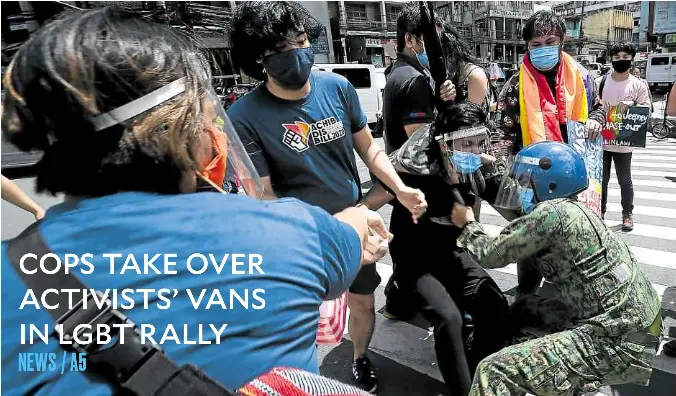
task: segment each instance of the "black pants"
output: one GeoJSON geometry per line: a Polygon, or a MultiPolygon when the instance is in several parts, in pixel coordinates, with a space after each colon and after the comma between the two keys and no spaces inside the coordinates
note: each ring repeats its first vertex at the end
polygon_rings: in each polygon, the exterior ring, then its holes
{"type": "MultiPolygon", "coordinates": [[[[472,381],[465,351],[463,332],[463,317],[461,311],[449,292],[439,279],[430,274],[426,274],[417,279],[417,291],[431,308],[434,318],[430,320],[434,325],[435,333],[434,338],[436,355],[439,368],[451,396],[464,396],[468,395],[472,381]]],[[[451,265],[456,263],[446,263],[451,265]]]]}
{"type": "Polygon", "coordinates": [[[432,223],[427,220],[422,220],[416,225],[412,223],[410,213],[399,205],[394,205],[389,229],[395,237],[390,245],[390,253],[393,261],[394,273],[391,279],[396,279],[398,286],[397,299],[393,301],[388,293],[388,305],[400,306],[399,311],[417,311],[421,304],[430,306],[431,310],[425,313],[426,318],[435,326],[435,350],[440,371],[452,396],[466,396],[472,383],[465,351],[463,333],[463,318],[459,304],[462,298],[464,283],[464,267],[455,242],[460,231],[457,227],[432,223]]]}
{"type": "Polygon", "coordinates": [[[602,213],[606,212],[607,199],[608,193],[608,186],[610,178],[611,168],[611,164],[614,160],[616,174],[621,191],[621,197],[622,215],[628,215],[632,214],[634,193],[631,175],[631,165],[632,153],[619,153],[604,151],[603,156],[603,169],[602,192],[602,213]]]}

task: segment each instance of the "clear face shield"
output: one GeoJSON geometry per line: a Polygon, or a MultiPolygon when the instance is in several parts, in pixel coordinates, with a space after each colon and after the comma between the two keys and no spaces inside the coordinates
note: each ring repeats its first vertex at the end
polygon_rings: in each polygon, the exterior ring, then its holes
{"type": "Polygon", "coordinates": [[[439,144],[443,166],[445,170],[445,180],[451,184],[457,184],[461,183],[470,185],[473,191],[477,194],[485,190],[485,180],[482,172],[482,168],[489,160],[485,153],[487,152],[489,141],[488,129],[484,126],[463,129],[443,134],[436,137],[439,144]]]}
{"type": "Polygon", "coordinates": [[[504,176],[498,191],[494,205],[498,208],[518,214],[528,213],[532,210],[536,203],[532,182],[533,171],[539,168],[540,158],[526,157],[518,155],[514,158],[513,164],[508,174],[504,176]]]}
{"type": "Polygon", "coordinates": [[[202,170],[197,172],[202,182],[197,189],[201,190],[212,188],[223,193],[233,193],[244,194],[258,199],[262,198],[264,190],[261,180],[239,136],[220,103],[219,99],[214,90],[210,88],[204,99],[205,130],[210,135],[212,146],[212,155],[210,160],[202,164],[202,170]]]}
{"type": "MultiPolygon", "coordinates": [[[[195,172],[197,176],[198,190],[203,190],[205,186],[223,193],[234,192],[251,196],[257,198],[261,198],[263,194],[263,186],[258,174],[234,128],[221,105],[218,97],[212,87],[208,86],[206,93],[203,99],[204,121],[204,138],[207,142],[204,152],[197,156],[202,163],[196,164],[195,172]]],[[[186,76],[172,82],[146,95],[104,114],[94,117],[92,121],[96,131],[104,130],[114,125],[126,122],[184,93],[186,89],[186,76]]]]}

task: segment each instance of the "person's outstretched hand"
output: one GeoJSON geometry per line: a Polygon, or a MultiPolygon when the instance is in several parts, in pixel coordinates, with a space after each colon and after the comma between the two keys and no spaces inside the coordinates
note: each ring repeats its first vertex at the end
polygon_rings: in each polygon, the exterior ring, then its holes
{"type": "Polygon", "coordinates": [[[413,222],[417,224],[417,220],[426,212],[427,208],[427,204],[424,193],[421,190],[408,187],[403,187],[397,194],[397,198],[400,203],[410,211],[413,217],[413,222]]]}
{"type": "Polygon", "coordinates": [[[454,225],[459,226],[457,227],[463,228],[467,223],[471,221],[475,221],[474,213],[471,207],[464,206],[457,203],[455,203],[452,210],[451,219],[454,225]]]}
{"type": "Polygon", "coordinates": [[[594,120],[590,119],[585,123],[585,129],[587,137],[590,140],[594,140],[598,139],[601,135],[602,125],[598,122],[594,120]]]}
{"type": "Polygon", "coordinates": [[[363,253],[362,264],[372,264],[383,258],[388,250],[388,244],[392,238],[392,234],[389,233],[381,216],[376,211],[367,210],[367,223],[369,227],[369,233],[363,253]]]}
{"type": "Polygon", "coordinates": [[[34,212],[35,219],[37,220],[41,220],[45,215],[45,210],[41,208],[40,208],[34,212]]]}
{"type": "Polygon", "coordinates": [[[446,80],[440,87],[440,98],[444,101],[450,101],[455,100],[457,94],[455,85],[449,80],[446,80]]]}

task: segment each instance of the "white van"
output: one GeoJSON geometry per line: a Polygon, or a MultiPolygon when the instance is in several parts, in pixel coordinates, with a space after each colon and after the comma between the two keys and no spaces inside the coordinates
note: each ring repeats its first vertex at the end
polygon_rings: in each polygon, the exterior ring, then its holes
{"type": "Polygon", "coordinates": [[[657,89],[668,89],[675,80],[676,82],[676,54],[668,53],[661,54],[652,54],[648,56],[645,75],[648,82],[652,90],[657,89]]]}
{"type": "Polygon", "coordinates": [[[591,62],[584,65],[584,67],[588,70],[590,75],[595,79],[601,76],[602,74],[602,70],[603,66],[600,64],[595,62],[591,62]]]}
{"type": "Polygon", "coordinates": [[[381,83],[377,75],[375,66],[368,64],[315,64],[313,69],[330,72],[342,75],[350,81],[356,90],[363,110],[367,117],[367,122],[374,125],[377,121],[377,115],[382,107],[382,101],[381,88],[381,83]]]}

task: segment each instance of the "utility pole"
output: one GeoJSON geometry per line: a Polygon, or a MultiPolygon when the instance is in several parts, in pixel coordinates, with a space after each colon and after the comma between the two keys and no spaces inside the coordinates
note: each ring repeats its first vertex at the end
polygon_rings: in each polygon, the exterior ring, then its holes
{"type": "Polygon", "coordinates": [[[582,1],[582,6],[580,22],[579,36],[578,45],[578,54],[582,54],[582,50],[584,46],[584,31],[583,27],[585,12],[585,7],[586,1],[582,1]]]}

